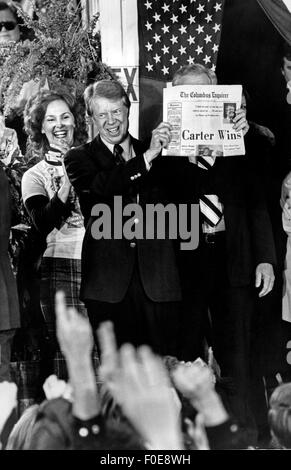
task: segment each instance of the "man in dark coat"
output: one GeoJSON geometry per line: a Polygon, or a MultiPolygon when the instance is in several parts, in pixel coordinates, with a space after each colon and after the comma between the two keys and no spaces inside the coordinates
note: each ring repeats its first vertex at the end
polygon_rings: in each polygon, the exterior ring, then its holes
{"type": "Polygon", "coordinates": [[[20,327],[20,322],[19,307],[16,283],[12,270],[8,253],[8,247],[11,223],[11,204],[8,180],[2,167],[0,165],[0,256],[0,381],[11,380],[10,373],[10,363],[12,342],[16,329],[20,327]]]}
{"type": "MultiPolygon", "coordinates": [[[[177,343],[181,294],[179,277],[173,238],[169,232],[170,228],[166,220],[160,223],[165,236],[143,236],[151,222],[142,210],[153,204],[161,203],[165,206],[176,197],[172,194],[179,191],[173,182],[178,175],[180,164],[172,169],[172,178],[168,175],[163,164],[163,157],[158,157],[163,146],[168,144],[170,137],[169,125],[162,123],[153,132],[149,148],[145,147],[128,133],[130,101],[119,81],[105,80],[89,86],[85,93],[85,100],[89,116],[93,118],[98,130],[98,135],[92,142],[71,150],[66,154],[65,161],[67,173],[79,197],[82,212],[85,218],[86,232],[83,245],[81,299],[85,302],[93,328],[97,328],[101,321],[110,320],[114,323],[117,339],[120,344],[127,341],[136,345],[145,343],[151,345],[158,353],[177,355],[177,343]],[[133,209],[138,205],[141,210],[138,215],[129,219],[133,209]],[[130,233],[125,234],[126,223],[131,225],[132,237],[130,233]],[[125,216],[120,212],[131,209],[125,216]],[[139,229],[141,236],[136,236],[139,229]]],[[[195,174],[192,179],[192,186],[195,179],[195,174]]]]}
{"type": "MultiPolygon", "coordinates": [[[[249,427],[251,418],[248,407],[250,356],[249,352],[251,323],[256,297],[263,298],[272,290],[274,283],[274,275],[273,266],[277,263],[271,224],[266,205],[264,192],[251,160],[248,156],[214,157],[197,157],[196,165],[204,166],[208,179],[204,187],[204,193],[200,198],[200,235],[198,249],[189,253],[181,252],[181,270],[184,301],[185,305],[181,338],[181,358],[188,361],[203,355],[203,343],[206,335],[213,348],[215,357],[221,369],[221,375],[233,381],[232,410],[243,426],[249,427]]],[[[173,79],[173,85],[216,85],[216,78],[213,73],[200,64],[182,67],[176,73],[173,79]]],[[[238,110],[233,120],[235,126],[242,111],[238,110]]],[[[240,127],[246,131],[249,125],[240,127]]]]}

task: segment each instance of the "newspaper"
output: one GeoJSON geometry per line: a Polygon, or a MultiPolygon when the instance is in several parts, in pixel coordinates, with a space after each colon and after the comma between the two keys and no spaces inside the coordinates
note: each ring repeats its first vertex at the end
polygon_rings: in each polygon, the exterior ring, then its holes
{"type": "Polygon", "coordinates": [[[164,89],[163,102],[163,120],[172,124],[172,138],[168,148],[163,150],[164,155],[186,156],[195,157],[200,155],[221,156],[244,155],[245,151],[244,140],[242,131],[236,132],[233,128],[233,119],[237,110],[241,107],[242,85],[180,85],[164,89]]]}

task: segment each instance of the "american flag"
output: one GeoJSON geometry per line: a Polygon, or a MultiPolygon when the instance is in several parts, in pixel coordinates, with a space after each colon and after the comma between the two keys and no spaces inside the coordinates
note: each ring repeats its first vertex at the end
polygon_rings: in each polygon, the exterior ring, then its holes
{"type": "Polygon", "coordinates": [[[219,47],[224,0],[219,1],[211,0],[138,0],[139,20],[140,75],[157,80],[170,81],[174,73],[180,66],[195,63],[200,63],[215,71],[216,60],[219,47]]]}

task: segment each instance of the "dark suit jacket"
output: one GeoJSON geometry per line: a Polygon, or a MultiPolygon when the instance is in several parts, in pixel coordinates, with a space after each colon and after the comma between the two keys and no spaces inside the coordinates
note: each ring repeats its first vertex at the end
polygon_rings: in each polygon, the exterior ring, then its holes
{"type": "MultiPolygon", "coordinates": [[[[219,157],[212,168],[208,171],[208,178],[203,184],[203,188],[199,189],[206,194],[217,194],[222,203],[226,230],[226,251],[227,257],[226,261],[229,282],[231,286],[237,287],[244,286],[254,283],[255,268],[260,263],[276,264],[276,256],[271,223],[265,200],[264,190],[250,160],[245,156],[234,156],[232,157],[219,157]]],[[[195,277],[199,284],[200,273],[204,265],[202,254],[199,249],[187,254],[181,252],[181,265],[183,280],[188,287],[195,277]]]]}
{"type": "Polygon", "coordinates": [[[112,210],[114,196],[122,195],[124,204],[132,202],[139,193],[139,203],[142,208],[148,203],[156,204],[160,202],[165,204],[169,201],[166,184],[167,178],[160,175],[160,171],[152,169],[147,171],[143,155],[145,150],[139,141],[132,139],[134,149],[136,157],[130,160],[123,165],[117,165],[112,154],[98,136],[91,142],[69,151],[65,158],[65,163],[68,175],[80,200],[81,209],[85,218],[86,232],[83,245],[82,260],[82,273],[81,296],[82,300],[96,300],[108,302],[120,302],[125,295],[131,281],[135,260],[137,259],[141,279],[146,295],[155,302],[176,301],[181,299],[179,276],[173,240],[167,239],[143,239],[135,240],[136,248],[130,247],[130,240],[122,239],[103,239],[97,240],[92,237],[91,229],[96,217],[90,217],[92,207],[98,203],[106,203],[112,210]]]}
{"type": "MultiPolygon", "coordinates": [[[[244,156],[217,159],[211,170],[203,170],[181,158],[158,157],[153,163],[152,169],[147,173],[143,156],[144,147],[139,141],[133,140],[136,157],[122,166],[117,166],[111,153],[98,137],[91,142],[68,152],[65,162],[69,177],[79,196],[82,211],[88,223],[83,248],[83,277],[81,293],[83,299],[90,299],[117,302],[123,298],[130,283],[135,257],[135,250],[131,248],[129,240],[95,240],[90,233],[94,218],[90,217],[91,208],[97,203],[104,202],[112,207],[114,195],[123,195],[124,203],[131,202],[133,194],[139,193],[141,207],[148,203],[188,202],[197,203],[200,194],[217,194],[223,204],[226,229],[227,257],[226,262],[230,285],[241,286],[252,284],[256,266],[262,262],[276,264],[276,259],[271,225],[263,191],[250,161],[244,156]],[[134,180],[130,179],[137,174],[141,175],[134,180]]],[[[172,240],[145,240],[137,240],[137,254],[141,278],[146,293],[153,301],[167,301],[180,299],[179,279],[174,248],[172,240]]],[[[194,251],[180,251],[179,258],[180,271],[185,285],[193,285],[193,280],[198,279],[204,263],[199,249],[194,251]]]]}

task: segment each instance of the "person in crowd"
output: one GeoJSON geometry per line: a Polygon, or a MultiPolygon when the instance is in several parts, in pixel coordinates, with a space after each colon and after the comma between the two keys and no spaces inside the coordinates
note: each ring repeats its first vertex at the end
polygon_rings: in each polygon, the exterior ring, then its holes
{"type": "Polygon", "coordinates": [[[66,359],[70,384],[72,388],[73,399],[72,403],[62,397],[56,397],[42,404],[33,433],[30,446],[30,450],[51,449],[83,449],[98,449],[102,450],[115,449],[144,449],[139,438],[136,437],[136,431],[129,430],[121,424],[113,424],[101,415],[101,402],[98,392],[92,361],[93,338],[92,329],[87,318],[80,314],[73,308],[66,308],[64,293],[58,292],[56,300],[57,335],[61,349],[66,359]]]}
{"type": "Polygon", "coordinates": [[[19,16],[17,15],[17,11],[15,7],[6,2],[2,1],[0,3],[0,23],[1,27],[0,36],[0,44],[11,42],[18,42],[20,39],[20,35],[19,16]]]}
{"type": "Polygon", "coordinates": [[[258,434],[259,443],[266,446],[270,439],[270,434],[268,420],[268,399],[277,383],[276,376],[279,372],[284,382],[290,380],[290,368],[286,361],[286,344],[290,336],[289,324],[282,320],[282,297],[284,264],[286,251],[286,234],[283,229],[282,222],[282,210],[279,203],[281,195],[282,175],[278,173],[278,154],[275,147],[276,141],[274,134],[270,129],[255,121],[255,111],[252,98],[247,89],[243,86],[242,107],[246,110],[249,128],[245,138],[246,157],[250,162],[254,173],[261,182],[261,187],[265,196],[272,226],[277,262],[274,267],[275,279],[274,286],[271,293],[263,298],[257,298],[255,305],[255,314],[252,319],[251,326],[251,372],[253,404],[252,408],[256,417],[259,435],[258,434]]]}
{"type": "MultiPolygon", "coordinates": [[[[6,123],[4,117],[1,112],[0,117],[0,160],[6,172],[9,182],[12,200],[12,226],[18,226],[18,228],[12,231],[10,243],[10,254],[15,275],[17,274],[18,269],[20,245],[21,245],[26,235],[21,232],[26,232],[28,228],[28,220],[21,202],[21,195],[20,182],[23,174],[28,167],[26,162],[22,154],[25,150],[26,136],[22,129],[23,125],[19,126],[17,122],[16,130],[10,118],[6,123]]],[[[6,45],[9,51],[9,44],[23,40],[26,33],[20,17],[15,6],[10,3],[4,1],[0,1],[0,62],[3,52],[3,61],[7,56],[6,45]]]]}
{"type": "MultiPolygon", "coordinates": [[[[198,249],[188,253],[181,252],[181,269],[186,307],[181,336],[182,352],[181,358],[185,360],[193,360],[197,357],[203,357],[203,343],[209,311],[211,322],[211,337],[207,339],[212,343],[215,357],[221,369],[221,377],[230,377],[234,380],[233,413],[246,428],[251,420],[248,403],[250,359],[249,355],[250,323],[254,310],[254,301],[257,294],[261,299],[272,290],[274,282],[273,266],[276,260],[272,230],[260,181],[256,178],[249,160],[241,155],[227,158],[217,158],[211,162],[209,158],[204,167],[209,176],[199,203],[201,227],[198,249]]],[[[213,75],[203,66],[192,65],[181,67],[173,76],[173,86],[187,84],[213,85],[213,75]]],[[[243,111],[237,111],[233,127],[246,133],[249,127],[245,118],[239,119],[243,111]],[[235,124],[239,121],[239,127],[235,124]]],[[[201,156],[197,161],[198,166],[204,163],[201,156]]]]}
{"type": "MultiPolygon", "coordinates": [[[[15,7],[12,2],[0,1],[0,24],[1,28],[0,33],[0,66],[4,66],[5,59],[11,54],[11,45],[18,42],[33,39],[32,31],[24,25],[20,15],[16,9],[21,7],[15,7]]],[[[6,123],[8,127],[12,128],[16,131],[21,152],[25,155],[27,137],[23,129],[23,118],[22,114],[24,107],[24,88],[20,94],[22,103],[15,103],[15,109],[6,118],[6,123]]],[[[31,96],[32,92],[37,90],[39,88],[39,84],[32,85],[32,82],[28,82],[30,83],[25,85],[26,92],[25,93],[26,97],[31,96]]]]}
{"type": "Polygon", "coordinates": [[[63,380],[59,380],[55,375],[51,375],[44,381],[43,388],[45,395],[45,399],[42,403],[33,405],[26,410],[14,427],[9,437],[5,450],[20,450],[43,449],[50,448],[50,433],[53,429],[52,436],[54,444],[53,448],[62,450],[69,448],[71,440],[70,435],[71,416],[72,388],[69,383],[67,383],[63,380]],[[46,423],[50,420],[51,428],[46,427],[46,423]],[[40,421],[42,433],[39,433],[39,425],[40,421]]]}
{"type": "MultiPolygon", "coordinates": [[[[28,325],[31,325],[39,310],[37,303],[32,301],[36,298],[40,302],[34,280],[31,275],[33,262],[31,246],[32,239],[36,241],[31,228],[29,217],[24,207],[21,196],[21,180],[24,173],[29,167],[19,148],[16,131],[6,127],[4,117],[0,114],[0,165],[3,169],[8,180],[11,204],[10,205],[11,216],[10,219],[10,229],[8,251],[12,269],[16,280],[19,303],[19,308],[21,328],[18,330],[14,340],[12,354],[12,361],[26,350],[37,349],[35,340],[29,341],[28,337],[32,338],[32,329],[27,330],[28,325]],[[24,335],[27,335],[27,342],[21,341],[24,335]]],[[[36,246],[35,242],[33,250],[36,246]]]]}
{"type": "MultiPolygon", "coordinates": [[[[48,331],[52,347],[51,360],[55,354],[57,346],[55,335],[54,295],[57,289],[61,287],[66,293],[69,305],[77,307],[79,311],[85,314],[85,308],[79,299],[79,292],[81,272],[81,248],[85,230],[78,199],[71,185],[63,164],[63,155],[73,146],[86,141],[87,137],[85,126],[85,119],[81,106],[74,97],[65,90],[56,91],[50,90],[42,90],[27,103],[24,114],[25,128],[37,152],[41,152],[42,160],[28,170],[24,175],[22,181],[22,195],[24,203],[34,225],[45,241],[45,247],[41,262],[40,301],[42,311],[48,331]]],[[[51,374],[53,368],[49,365],[51,374]]]]}
{"type": "Polygon", "coordinates": [[[269,403],[270,407],[268,415],[270,428],[273,439],[270,444],[270,448],[285,449],[291,449],[291,382],[279,385],[272,393],[269,403]]]}
{"type": "Polygon", "coordinates": [[[32,434],[33,430],[36,420],[39,409],[40,404],[34,404],[26,409],[20,418],[14,426],[10,434],[6,445],[4,450],[25,450],[29,448],[32,434]]]}
{"type": "Polygon", "coordinates": [[[28,168],[27,164],[21,153],[18,142],[16,131],[7,127],[6,126],[4,116],[0,114],[0,163],[5,172],[8,179],[11,196],[11,225],[12,231],[9,243],[9,253],[14,274],[17,275],[19,262],[19,247],[22,243],[24,237],[18,236],[19,232],[27,233],[29,226],[29,219],[21,200],[21,181],[23,174],[28,168]]]}
{"type": "MultiPolygon", "coordinates": [[[[201,361],[197,361],[193,364],[178,363],[172,371],[172,377],[179,392],[193,409],[188,415],[187,421],[188,433],[187,444],[181,428],[181,404],[171,384],[170,377],[162,359],[156,356],[149,348],[144,346],[136,349],[130,344],[125,344],[118,351],[112,323],[108,322],[102,323],[98,331],[101,347],[101,364],[100,377],[119,409],[117,418],[108,410],[103,409],[103,400],[98,390],[92,363],[93,333],[88,319],[72,308],[67,308],[63,291],[56,294],[56,312],[57,336],[68,366],[70,386],[54,376],[49,377],[44,385],[47,400],[41,404],[32,406],[25,412],[12,431],[6,449],[11,450],[126,450],[183,450],[186,444],[186,449],[213,449],[246,448],[237,423],[228,414],[214,388],[213,372],[201,361]]],[[[11,410],[16,404],[16,384],[4,384],[0,386],[1,405],[5,404],[5,410],[0,407],[0,430],[11,410]],[[14,394],[7,389],[10,385],[15,387],[14,394]],[[5,396],[9,391],[9,402],[5,396]]]]}
{"type": "MultiPolygon", "coordinates": [[[[5,119],[2,113],[0,115],[0,162],[2,163],[9,181],[12,201],[12,227],[17,226],[11,233],[9,249],[12,265],[15,274],[17,276],[19,260],[19,253],[24,242],[29,226],[28,218],[21,202],[21,179],[23,174],[28,168],[27,161],[22,157],[25,150],[26,136],[23,130],[23,121],[22,117],[16,117],[17,122],[15,128],[15,116],[5,119]],[[21,124],[17,121],[21,120],[21,124]]],[[[10,2],[0,1],[0,63],[3,53],[3,62],[9,53],[9,44],[21,41],[27,36],[27,32],[17,11],[17,8],[10,2]]]]}
{"type": "Polygon", "coordinates": [[[210,449],[224,449],[247,448],[247,440],[237,424],[235,417],[231,417],[227,412],[221,398],[215,389],[215,382],[213,373],[211,369],[201,362],[197,361],[191,364],[179,364],[172,372],[172,377],[177,388],[181,392],[183,396],[189,400],[192,406],[197,412],[196,421],[200,419],[206,435],[206,439],[210,449]]]}
{"type": "MultiPolygon", "coordinates": [[[[168,138],[163,136],[158,128],[153,132],[150,147],[145,146],[130,135],[128,131],[129,123],[130,101],[120,82],[113,80],[103,80],[90,85],[86,90],[84,96],[88,114],[93,118],[98,130],[98,135],[89,143],[69,151],[64,158],[68,176],[80,199],[81,208],[86,222],[86,234],[84,240],[82,256],[82,275],[81,298],[85,302],[94,331],[102,321],[111,320],[114,324],[118,343],[129,342],[135,345],[142,344],[150,344],[160,354],[177,354],[176,344],[181,296],[179,277],[173,241],[169,237],[167,226],[164,239],[158,239],[155,233],[153,239],[121,236],[109,235],[92,234],[98,223],[97,218],[94,214],[94,204],[106,204],[113,216],[115,208],[114,203],[116,196],[122,197],[122,208],[129,204],[138,204],[143,210],[147,203],[155,204],[159,202],[166,204],[172,197],[170,192],[181,186],[185,179],[178,181],[179,166],[172,180],[176,184],[168,184],[169,180],[165,169],[159,173],[154,162],[168,138]]],[[[146,221],[136,217],[134,223],[137,227],[146,227],[146,221]]],[[[117,213],[113,219],[123,226],[128,218],[119,218],[117,213]]]]}
{"type": "MultiPolygon", "coordinates": [[[[216,380],[212,369],[199,359],[192,363],[186,363],[179,361],[175,358],[167,356],[162,358],[164,366],[167,370],[167,388],[170,388],[173,395],[172,412],[179,414],[182,427],[186,426],[183,437],[184,448],[197,449],[247,448],[248,442],[245,435],[239,427],[235,418],[229,415],[219,395],[214,388],[216,380]],[[178,395],[174,393],[173,385],[178,395]]],[[[113,326],[110,322],[105,322],[98,328],[98,335],[101,347],[101,364],[99,373],[105,387],[114,398],[117,404],[124,410],[123,401],[127,401],[127,406],[130,407],[130,402],[135,400],[133,388],[129,380],[122,386],[120,380],[120,359],[115,338],[113,326]],[[126,394],[122,388],[126,386],[126,394]]],[[[150,379],[151,388],[157,386],[157,393],[166,370],[162,371],[159,363],[159,374],[155,374],[154,358],[151,356],[151,371],[153,375],[150,379]]],[[[122,349],[129,355],[127,365],[124,362],[124,367],[128,367],[134,357],[130,354],[134,351],[130,349],[122,349]]],[[[140,384],[145,383],[140,375],[140,384]]],[[[141,364],[135,363],[134,368],[139,367],[141,364]]],[[[159,435],[167,434],[160,430],[159,435]]],[[[145,358],[148,352],[144,350],[145,358]]],[[[154,427],[155,418],[152,418],[154,427]]],[[[137,401],[141,398],[136,396],[137,401]]],[[[148,393],[145,389],[143,393],[148,393]]]]}
{"type": "MultiPolygon", "coordinates": [[[[0,161],[8,179],[11,196],[11,231],[9,241],[9,254],[17,284],[21,322],[21,327],[18,331],[14,343],[13,358],[28,357],[28,354],[35,355],[39,345],[40,316],[38,288],[38,281],[33,268],[37,254],[38,237],[31,225],[28,215],[24,207],[21,197],[21,180],[25,171],[29,168],[30,164],[25,157],[27,136],[23,128],[23,102],[20,108],[14,103],[17,109],[13,109],[9,115],[5,117],[0,113],[0,161]]],[[[3,68],[4,61],[12,52],[15,43],[31,38],[31,31],[24,25],[16,7],[10,2],[0,1],[0,64],[3,68]]],[[[30,85],[30,96],[33,90],[30,85]]]]}
{"type": "Polygon", "coordinates": [[[0,303],[1,307],[0,316],[0,381],[11,380],[10,371],[11,348],[16,329],[20,327],[19,307],[16,283],[12,270],[8,253],[8,248],[11,224],[11,199],[8,180],[1,165],[0,166],[0,192],[1,196],[0,201],[0,303]]]}
{"type": "MultiPolygon", "coordinates": [[[[167,371],[161,359],[154,355],[148,347],[140,347],[136,350],[132,345],[125,344],[118,351],[112,323],[106,322],[101,324],[98,331],[101,347],[101,378],[111,391],[112,395],[135,430],[136,438],[140,439],[144,449],[161,449],[178,450],[184,448],[180,422],[180,404],[176,401],[167,371]]],[[[87,319],[81,316],[73,309],[66,309],[64,294],[58,292],[56,302],[57,330],[61,348],[68,362],[68,367],[74,398],[72,411],[74,416],[73,432],[74,448],[86,449],[123,448],[129,448],[124,435],[123,447],[119,441],[119,447],[112,447],[113,436],[109,434],[110,429],[101,414],[101,404],[92,367],[90,352],[93,346],[92,330],[87,319]]],[[[219,398],[214,391],[213,375],[207,367],[196,364],[193,368],[182,364],[176,371],[176,381],[182,393],[190,397],[208,429],[210,441],[218,447],[235,445],[238,434],[238,428],[229,418],[219,398]]],[[[119,433],[123,432],[121,427],[119,433]]]]}

